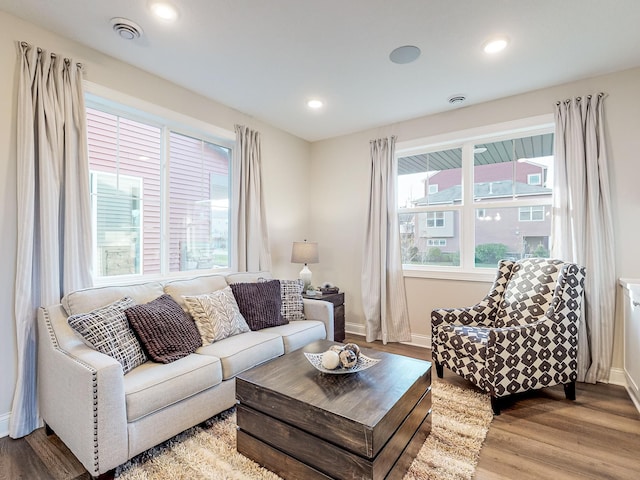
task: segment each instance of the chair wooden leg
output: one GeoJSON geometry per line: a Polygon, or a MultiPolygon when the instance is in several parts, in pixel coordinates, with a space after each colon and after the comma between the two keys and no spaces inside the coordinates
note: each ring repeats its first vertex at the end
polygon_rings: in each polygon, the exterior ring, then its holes
{"type": "Polygon", "coordinates": [[[491,396],[491,405],[494,415],[498,416],[501,412],[500,398],[491,396]]]}
{"type": "Polygon", "coordinates": [[[575,389],[576,385],[575,381],[567,384],[563,384],[564,388],[566,399],[571,400],[575,400],[576,398],[576,391],[575,389]]]}
{"type": "Polygon", "coordinates": [[[433,362],[436,368],[437,377],[439,378],[443,378],[444,374],[443,365],[435,361],[433,362]]]}

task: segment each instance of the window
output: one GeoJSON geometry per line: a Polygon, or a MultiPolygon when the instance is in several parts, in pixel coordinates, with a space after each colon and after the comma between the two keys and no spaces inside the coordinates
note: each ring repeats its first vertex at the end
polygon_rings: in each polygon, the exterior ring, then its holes
{"type": "Polygon", "coordinates": [[[445,225],[445,212],[426,212],[426,224],[427,228],[443,228],[445,225]]]}
{"type": "Polygon", "coordinates": [[[402,255],[405,268],[411,270],[481,272],[485,269],[495,269],[499,260],[505,258],[514,260],[532,256],[547,256],[550,243],[553,165],[553,127],[550,123],[543,126],[530,126],[512,131],[498,130],[464,141],[464,131],[459,141],[452,137],[448,140],[418,145],[414,141],[410,147],[398,146],[398,200],[402,255]],[[438,185],[437,191],[431,190],[432,185],[438,185]]]}
{"type": "Polygon", "coordinates": [[[527,177],[527,183],[530,185],[541,185],[542,181],[542,175],[539,173],[534,173],[532,174],[528,174],[527,177]]]}
{"type": "Polygon", "coordinates": [[[170,120],[88,96],[87,103],[87,123],[91,187],[94,252],[94,275],[98,278],[125,275],[151,275],[193,270],[204,270],[229,267],[229,263],[231,139],[218,139],[180,127],[170,120]]]}
{"type": "Polygon", "coordinates": [[[545,221],[545,206],[529,206],[527,207],[519,207],[519,222],[540,221],[545,221]]]}
{"type": "Polygon", "coordinates": [[[446,246],[447,244],[447,240],[445,239],[428,239],[427,241],[427,245],[430,246],[435,246],[437,247],[442,246],[446,246]]]}

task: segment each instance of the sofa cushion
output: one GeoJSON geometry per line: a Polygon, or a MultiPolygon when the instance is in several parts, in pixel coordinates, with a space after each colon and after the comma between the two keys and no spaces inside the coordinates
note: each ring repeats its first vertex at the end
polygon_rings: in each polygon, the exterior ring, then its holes
{"type": "Polygon", "coordinates": [[[142,417],[185,399],[216,385],[222,381],[222,370],[220,361],[217,357],[197,355],[189,355],[169,364],[163,364],[148,362],[129,372],[124,378],[127,421],[132,422],[142,417]]]}
{"type": "Polygon", "coordinates": [[[69,316],[67,322],[82,338],[88,345],[102,353],[110,356],[117,360],[122,366],[124,374],[147,361],[147,358],[139,342],[131,328],[124,311],[135,304],[132,298],[125,297],[117,301],[89,312],[69,316]]]}
{"type": "Polygon", "coordinates": [[[198,354],[217,357],[221,360],[223,380],[227,380],[242,372],[255,366],[284,354],[283,342],[280,336],[272,333],[250,331],[239,335],[233,336],[197,349],[198,354]]]}
{"type": "Polygon", "coordinates": [[[277,279],[265,282],[257,283],[241,283],[231,284],[232,291],[237,302],[241,313],[247,322],[252,331],[259,330],[263,328],[285,324],[289,322],[281,315],[281,302],[280,283],[277,279]]]}
{"type": "Polygon", "coordinates": [[[202,344],[200,335],[194,322],[189,318],[178,304],[166,293],[156,299],[142,305],[136,305],[125,310],[126,315],[133,329],[136,333],[148,356],[154,361],[162,363],[169,363],[192,353],[202,344]]]}
{"type": "Polygon", "coordinates": [[[239,309],[231,288],[227,286],[221,290],[206,294],[182,297],[200,333],[203,346],[237,334],[251,331],[239,309]]]}
{"type": "Polygon", "coordinates": [[[285,353],[289,353],[317,340],[322,340],[327,338],[325,326],[323,322],[314,320],[305,320],[303,321],[292,321],[285,325],[266,328],[260,331],[263,332],[276,334],[282,337],[283,344],[285,353]]]}
{"type": "Polygon", "coordinates": [[[184,301],[183,296],[189,296],[205,294],[220,290],[227,287],[227,282],[224,276],[217,274],[199,276],[194,278],[177,280],[171,281],[164,284],[164,292],[168,294],[182,307],[184,311],[189,311],[184,301]]]}
{"type": "Polygon", "coordinates": [[[116,301],[124,297],[129,297],[133,299],[136,304],[144,303],[156,298],[164,293],[162,284],[158,282],[147,282],[138,284],[115,286],[94,287],[75,291],[68,294],[62,298],[61,302],[68,315],[73,315],[88,312],[116,301]]]}

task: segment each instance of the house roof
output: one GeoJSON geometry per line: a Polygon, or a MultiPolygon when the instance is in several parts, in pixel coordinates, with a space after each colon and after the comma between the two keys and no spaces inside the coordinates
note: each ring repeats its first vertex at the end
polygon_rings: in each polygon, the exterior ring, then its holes
{"type": "MultiPolygon", "coordinates": [[[[474,184],[474,198],[477,200],[485,199],[508,198],[514,196],[528,196],[551,195],[553,190],[542,186],[525,184],[527,183],[515,182],[515,189],[513,180],[501,180],[503,181],[485,182],[474,184]]],[[[441,204],[456,204],[462,202],[462,192],[461,185],[454,186],[415,200],[414,206],[419,206],[441,204]]]]}

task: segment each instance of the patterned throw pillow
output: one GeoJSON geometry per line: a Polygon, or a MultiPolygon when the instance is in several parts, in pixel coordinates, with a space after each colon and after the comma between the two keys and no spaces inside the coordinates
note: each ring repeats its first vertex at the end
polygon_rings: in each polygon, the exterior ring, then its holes
{"type": "Polygon", "coordinates": [[[192,296],[182,296],[190,314],[193,318],[200,333],[204,346],[231,336],[250,331],[250,329],[240,311],[230,286],[228,286],[220,290],[207,294],[192,296]]]}
{"type": "MultiPolygon", "coordinates": [[[[303,299],[302,294],[304,286],[304,282],[299,279],[297,280],[279,280],[280,284],[282,305],[281,306],[281,315],[289,321],[305,320],[303,309],[303,299]]],[[[259,277],[258,282],[266,282],[271,280],[260,278],[259,277]]]]}
{"type": "Polygon", "coordinates": [[[192,353],[202,345],[201,337],[195,324],[186,314],[170,295],[165,294],[147,303],[131,307],[125,310],[126,316],[141,342],[148,356],[154,361],[162,363],[170,363],[192,353]]]}
{"type": "Polygon", "coordinates": [[[134,300],[127,296],[113,303],[87,313],[83,313],[70,316],[67,320],[72,329],[82,336],[85,342],[98,351],[114,358],[121,364],[125,374],[134,368],[146,362],[147,358],[139,342],[130,326],[124,311],[135,304],[134,300]]]}
{"type": "Polygon", "coordinates": [[[277,279],[272,281],[251,283],[235,283],[230,285],[241,313],[246,320],[251,330],[258,330],[269,327],[287,324],[288,320],[281,315],[281,303],[280,283],[277,279]]]}

